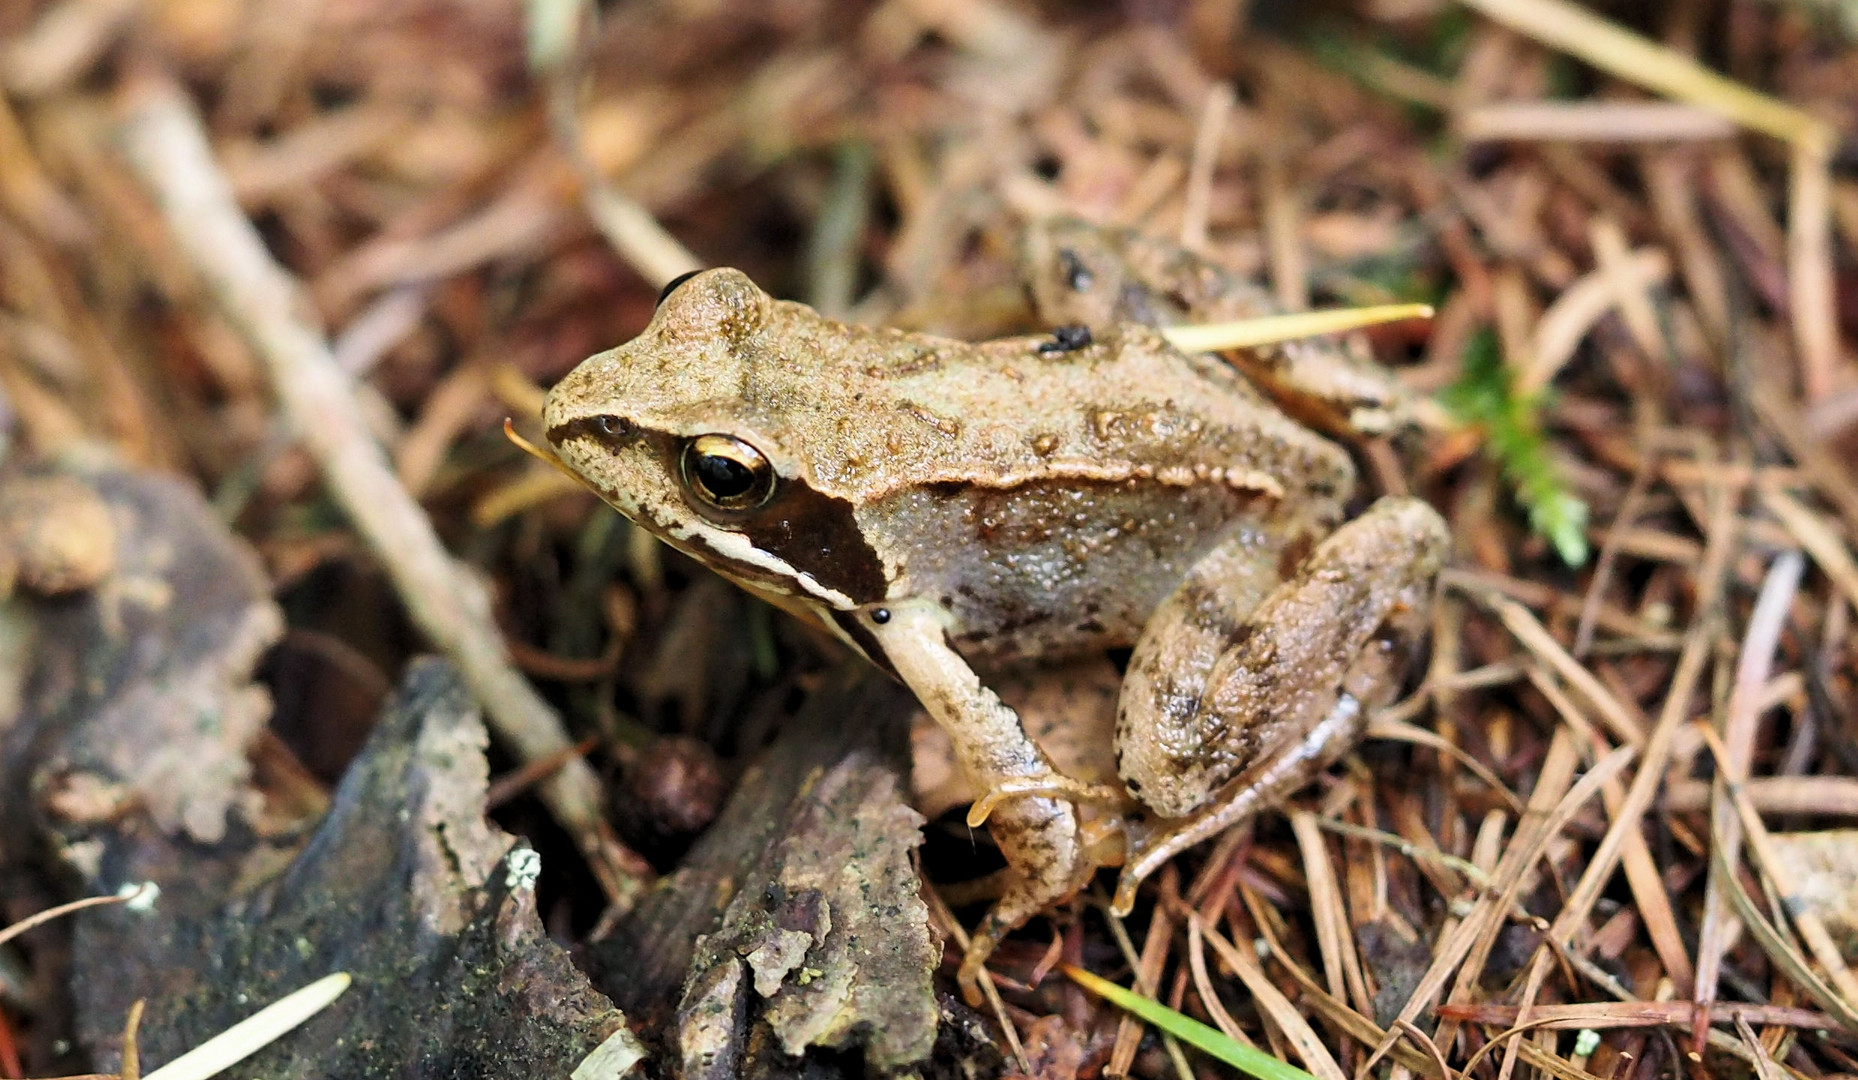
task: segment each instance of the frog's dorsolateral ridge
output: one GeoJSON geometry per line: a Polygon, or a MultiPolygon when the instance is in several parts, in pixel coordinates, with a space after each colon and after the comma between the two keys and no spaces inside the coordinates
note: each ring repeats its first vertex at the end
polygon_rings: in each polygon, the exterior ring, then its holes
{"type": "Polygon", "coordinates": [[[775,604],[822,622],[910,687],[952,739],[963,765],[988,796],[976,805],[1010,863],[1007,889],[975,934],[961,973],[968,988],[1002,935],[1081,886],[1099,863],[1079,829],[1076,803],[1098,803],[1116,812],[1127,844],[1118,904],[1127,908],[1141,879],[1179,851],[1292,791],[1358,739],[1370,710],[1392,697],[1424,632],[1448,537],[1439,515],[1418,499],[1385,497],[1347,521],[1356,475],[1345,451],[1287,417],[1217,358],[1184,356],[1142,324],[1097,322],[1056,350],[1051,334],[978,344],[836,323],[802,305],[772,300],[739,271],[718,268],[673,288],[639,338],[585,361],[547,396],[546,429],[563,462],[613,506],[667,542],[775,604]],[[1132,644],[1115,737],[1124,790],[1086,785],[1060,774],[975,671],[1013,658],[1055,659],[1132,644]]]}

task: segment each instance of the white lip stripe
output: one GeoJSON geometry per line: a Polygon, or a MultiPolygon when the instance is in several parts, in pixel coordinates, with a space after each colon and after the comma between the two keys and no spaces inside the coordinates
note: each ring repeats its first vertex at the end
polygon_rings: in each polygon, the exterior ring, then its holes
{"type": "MultiPolygon", "coordinates": [[[[662,515],[650,513],[637,497],[609,485],[590,485],[605,500],[623,515],[724,576],[730,576],[728,564],[733,563],[755,568],[798,586],[808,597],[841,610],[853,610],[860,606],[844,593],[824,585],[811,575],[799,571],[790,564],[755,546],[744,536],[723,530],[664,523],[662,515]]],[[[588,466],[564,446],[560,451],[572,470],[585,476],[588,466]]],[[[773,592],[773,586],[765,582],[753,582],[756,588],[773,592]]]]}
{"type": "MultiPolygon", "coordinates": [[[[789,564],[756,547],[741,535],[718,530],[712,531],[687,529],[670,531],[674,540],[688,541],[695,536],[701,539],[701,544],[693,543],[684,549],[687,553],[727,575],[727,568],[715,566],[713,560],[719,555],[730,562],[746,565],[771,573],[784,580],[794,582],[813,598],[840,610],[852,610],[859,606],[848,595],[824,585],[811,575],[799,571],[789,564]]],[[[764,583],[756,582],[757,586],[766,587],[764,583]]]]}

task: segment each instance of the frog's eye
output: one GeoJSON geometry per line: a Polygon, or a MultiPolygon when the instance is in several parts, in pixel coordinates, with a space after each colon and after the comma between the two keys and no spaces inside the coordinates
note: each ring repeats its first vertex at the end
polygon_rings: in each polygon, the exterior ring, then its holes
{"type": "Polygon", "coordinates": [[[684,486],[702,502],[716,509],[734,511],[756,508],[766,502],[773,493],[776,476],[772,464],[753,446],[730,435],[707,434],[688,440],[680,454],[680,467],[684,486]]]}
{"type": "Polygon", "coordinates": [[[662,289],[656,301],[656,306],[662,306],[666,299],[682,285],[701,271],[696,269],[681,274],[670,280],[662,289]]]}

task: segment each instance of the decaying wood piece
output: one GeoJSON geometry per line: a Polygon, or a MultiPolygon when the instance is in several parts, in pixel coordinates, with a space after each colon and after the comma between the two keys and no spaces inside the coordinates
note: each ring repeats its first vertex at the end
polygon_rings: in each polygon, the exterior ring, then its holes
{"type": "Polygon", "coordinates": [[[249,768],[246,751],[269,717],[269,697],[251,682],[252,667],[281,633],[283,622],[255,557],[219,523],[196,491],[182,480],[106,471],[81,480],[101,497],[116,535],[114,564],[90,591],[61,600],[16,602],[7,613],[30,643],[18,716],[0,747],[6,782],[0,793],[9,821],[34,818],[57,855],[97,887],[114,890],[131,870],[102,859],[126,814],[163,835],[209,845],[225,840],[228,823],[244,816],[249,768]]]}
{"type": "MultiPolygon", "coordinates": [[[[289,989],[336,969],[354,973],[356,984],[345,998],[300,1031],[252,1060],[253,1075],[280,1078],[380,1075],[447,1077],[567,1075],[609,1037],[627,1041],[623,1015],[593,989],[545,933],[535,910],[536,854],[483,820],[485,731],[456,673],[440,662],[418,663],[335,794],[332,809],[290,864],[259,887],[223,902],[197,923],[118,910],[80,924],[74,977],[83,1032],[107,1065],[128,1000],[140,996],[150,1000],[139,1038],[144,1059],[165,1060],[289,989]]],[[[164,895],[189,886],[182,880],[163,882],[164,895]]]]}
{"type": "MultiPolygon", "coordinates": [[[[150,912],[115,907],[76,922],[71,981],[79,1037],[102,1067],[115,1065],[126,1010],[139,997],[149,1002],[137,1037],[143,1062],[163,1063],[281,995],[332,971],[350,971],[355,985],[338,1004],[251,1061],[250,1074],[275,1078],[341,1076],[567,1076],[597,1048],[624,1049],[631,1039],[622,1014],[594,990],[544,932],[534,909],[535,854],[483,820],[486,732],[457,675],[441,662],[418,663],[319,820],[254,782],[246,754],[269,712],[265,693],[250,682],[252,666],[282,624],[255,563],[188,485],[165,479],[114,473],[93,479],[118,525],[120,558],[112,574],[90,593],[68,600],[15,605],[10,614],[29,629],[32,674],[0,757],[10,770],[2,798],[10,820],[31,822],[59,867],[94,894],[153,880],[161,897],[150,912]]],[[[594,1076],[614,1077],[621,1054],[594,1076]]]]}
{"type": "MultiPolygon", "coordinates": [[[[931,982],[942,952],[929,927],[911,857],[922,820],[903,800],[908,721],[915,704],[900,687],[868,671],[845,671],[819,692],[740,783],[734,798],[678,872],[662,882],[614,937],[593,947],[610,994],[663,1039],[666,1053],[685,1080],[819,1071],[842,1059],[805,1057],[809,1048],[860,1051],[863,1068],[884,1073],[945,1053],[935,1042],[942,1011],[931,982]]],[[[993,1072],[999,1058],[983,1047],[977,1069],[993,1072]]]]}

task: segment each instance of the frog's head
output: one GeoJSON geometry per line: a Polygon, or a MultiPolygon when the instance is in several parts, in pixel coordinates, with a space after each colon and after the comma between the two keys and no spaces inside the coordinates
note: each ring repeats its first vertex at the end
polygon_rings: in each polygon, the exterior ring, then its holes
{"type": "Polygon", "coordinates": [[[846,610],[883,599],[887,584],[881,563],[859,530],[851,502],[818,489],[804,465],[791,420],[775,405],[782,393],[756,384],[757,365],[768,363],[767,334],[778,305],[738,270],[718,269],[692,274],[669,285],[649,326],[629,343],[587,359],[551,390],[544,406],[545,434],[564,464],[594,491],[636,523],[751,590],[789,606],[846,610]]]}

